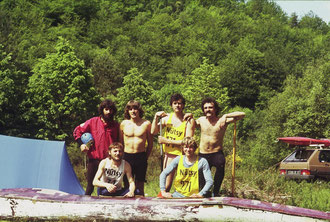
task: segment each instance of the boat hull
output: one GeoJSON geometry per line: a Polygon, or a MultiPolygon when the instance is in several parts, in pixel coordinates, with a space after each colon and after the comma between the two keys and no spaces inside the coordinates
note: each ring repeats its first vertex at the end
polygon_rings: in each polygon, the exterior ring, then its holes
{"type": "Polygon", "coordinates": [[[307,146],[315,144],[315,145],[318,144],[326,146],[330,146],[330,140],[328,139],[315,139],[304,137],[281,137],[283,138],[278,138],[278,140],[284,142],[288,144],[295,145],[307,146]]]}
{"type": "Polygon", "coordinates": [[[33,219],[62,219],[79,220],[104,219],[124,221],[291,221],[325,221],[330,219],[329,213],[308,209],[252,200],[227,197],[205,198],[181,199],[164,199],[147,197],[133,198],[112,198],[94,197],[68,194],[60,191],[32,188],[23,188],[21,189],[6,189],[0,190],[0,219],[26,218],[33,219]]]}

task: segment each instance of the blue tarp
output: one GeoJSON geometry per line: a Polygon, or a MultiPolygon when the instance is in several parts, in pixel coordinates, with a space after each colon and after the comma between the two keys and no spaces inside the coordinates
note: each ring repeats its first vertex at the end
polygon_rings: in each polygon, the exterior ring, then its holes
{"type": "Polygon", "coordinates": [[[29,139],[0,135],[0,189],[9,188],[41,188],[52,189],[74,194],[83,195],[84,191],[72,167],[65,146],[65,142],[59,141],[52,141],[29,139]]]}

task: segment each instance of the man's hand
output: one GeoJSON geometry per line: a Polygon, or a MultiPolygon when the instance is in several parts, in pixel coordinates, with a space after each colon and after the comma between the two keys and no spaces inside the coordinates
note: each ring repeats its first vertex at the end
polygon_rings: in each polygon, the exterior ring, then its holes
{"type": "Polygon", "coordinates": [[[80,148],[81,150],[81,152],[88,152],[89,151],[89,147],[85,144],[81,144],[80,148]]]}
{"type": "Polygon", "coordinates": [[[167,198],[172,198],[172,194],[168,192],[167,193],[164,189],[162,192],[161,190],[162,197],[167,198]]]}
{"type": "Polygon", "coordinates": [[[130,197],[128,198],[134,197],[134,191],[129,191],[128,193],[123,196],[126,197],[130,197]]]}
{"type": "Polygon", "coordinates": [[[156,112],[155,117],[162,117],[160,118],[167,116],[167,113],[163,111],[158,111],[160,112],[156,112]]]}
{"type": "Polygon", "coordinates": [[[203,196],[199,193],[195,194],[193,194],[189,197],[196,198],[203,198],[203,196]]]}
{"type": "Polygon", "coordinates": [[[188,121],[193,118],[193,114],[191,113],[186,113],[183,118],[183,120],[188,121]]]}
{"type": "Polygon", "coordinates": [[[116,186],[112,184],[108,184],[104,187],[108,190],[109,193],[113,193],[116,192],[116,186]]]}
{"type": "Polygon", "coordinates": [[[156,118],[162,117],[160,118],[167,116],[167,115],[168,114],[163,111],[158,111],[160,112],[156,112],[155,117],[156,118]]]}
{"type": "Polygon", "coordinates": [[[163,144],[168,144],[169,143],[167,138],[160,136],[158,136],[158,143],[163,144]]]}

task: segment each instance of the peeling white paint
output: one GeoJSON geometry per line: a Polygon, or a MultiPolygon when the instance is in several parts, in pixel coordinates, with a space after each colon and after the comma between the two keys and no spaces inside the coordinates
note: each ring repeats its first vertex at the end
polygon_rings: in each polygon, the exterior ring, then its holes
{"type": "Polygon", "coordinates": [[[296,222],[305,222],[328,221],[329,214],[323,212],[277,204],[273,204],[259,201],[230,198],[188,199],[169,199],[147,198],[126,199],[122,198],[100,198],[94,197],[73,195],[57,191],[49,190],[41,190],[36,192],[33,188],[25,192],[22,190],[16,191],[16,190],[0,193],[0,219],[17,219],[21,218],[44,219],[80,219],[84,220],[97,219],[104,219],[124,221],[192,221],[227,221],[262,222],[266,221],[275,222],[279,221],[296,222]],[[290,213],[283,213],[283,209],[291,209],[311,212],[317,214],[322,215],[327,219],[318,219],[306,216],[301,216],[290,213]],[[276,212],[276,209],[281,209],[281,212],[276,212]]]}

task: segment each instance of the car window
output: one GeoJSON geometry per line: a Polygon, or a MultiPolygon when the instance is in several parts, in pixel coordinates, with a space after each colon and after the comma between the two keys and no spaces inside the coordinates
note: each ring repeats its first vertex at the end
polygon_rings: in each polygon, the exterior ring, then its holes
{"type": "Polygon", "coordinates": [[[285,159],[284,162],[306,162],[308,159],[312,154],[315,150],[308,150],[302,149],[298,149],[285,159]]]}
{"type": "Polygon", "coordinates": [[[330,150],[322,150],[320,151],[319,160],[321,162],[330,162],[330,150]]]}

